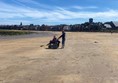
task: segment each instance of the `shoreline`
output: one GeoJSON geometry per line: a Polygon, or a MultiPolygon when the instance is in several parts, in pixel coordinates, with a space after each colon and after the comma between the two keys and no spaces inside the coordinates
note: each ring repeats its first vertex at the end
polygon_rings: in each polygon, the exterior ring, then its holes
{"type": "Polygon", "coordinates": [[[21,39],[30,38],[43,37],[49,37],[57,34],[54,34],[54,32],[44,32],[36,31],[36,32],[29,34],[22,35],[18,35],[6,36],[1,36],[0,34],[0,40],[10,40],[21,39]]]}

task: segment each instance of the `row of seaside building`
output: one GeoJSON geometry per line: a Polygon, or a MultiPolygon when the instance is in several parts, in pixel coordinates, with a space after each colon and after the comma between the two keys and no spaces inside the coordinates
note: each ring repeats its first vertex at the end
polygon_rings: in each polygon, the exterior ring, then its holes
{"type": "Polygon", "coordinates": [[[96,31],[94,32],[103,31],[118,30],[118,22],[112,22],[114,21],[102,23],[103,22],[93,22],[93,19],[91,18],[90,17],[89,22],[87,22],[80,24],[66,25],[67,24],[53,25],[44,25],[46,24],[38,25],[31,24],[29,25],[22,25],[22,21],[20,24],[21,25],[0,25],[0,29],[15,30],[30,30],[45,31],[61,31],[63,29],[67,31],[85,31],[89,32],[96,31]]]}

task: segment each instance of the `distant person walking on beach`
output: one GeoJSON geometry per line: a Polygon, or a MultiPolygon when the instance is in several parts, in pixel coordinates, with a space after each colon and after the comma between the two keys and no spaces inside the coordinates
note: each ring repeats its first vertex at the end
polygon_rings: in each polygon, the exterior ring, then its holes
{"type": "Polygon", "coordinates": [[[58,39],[62,38],[62,48],[64,48],[65,44],[65,42],[66,38],[65,40],[66,34],[64,30],[62,30],[62,34],[58,39]]]}

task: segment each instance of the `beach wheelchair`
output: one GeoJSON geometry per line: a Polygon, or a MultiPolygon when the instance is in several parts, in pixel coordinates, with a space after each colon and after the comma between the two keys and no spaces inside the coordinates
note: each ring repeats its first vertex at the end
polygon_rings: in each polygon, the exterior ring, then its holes
{"type": "Polygon", "coordinates": [[[51,49],[57,49],[59,47],[60,41],[58,40],[54,41],[50,41],[49,45],[48,43],[48,48],[51,49]]]}

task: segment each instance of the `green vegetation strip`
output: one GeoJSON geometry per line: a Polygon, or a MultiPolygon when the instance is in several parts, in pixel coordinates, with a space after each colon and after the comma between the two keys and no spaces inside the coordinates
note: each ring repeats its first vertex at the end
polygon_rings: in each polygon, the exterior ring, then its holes
{"type": "Polygon", "coordinates": [[[18,30],[20,31],[16,30],[0,30],[0,35],[3,36],[8,36],[6,35],[10,36],[17,35],[22,35],[34,33],[30,31],[22,31],[18,30]]]}

